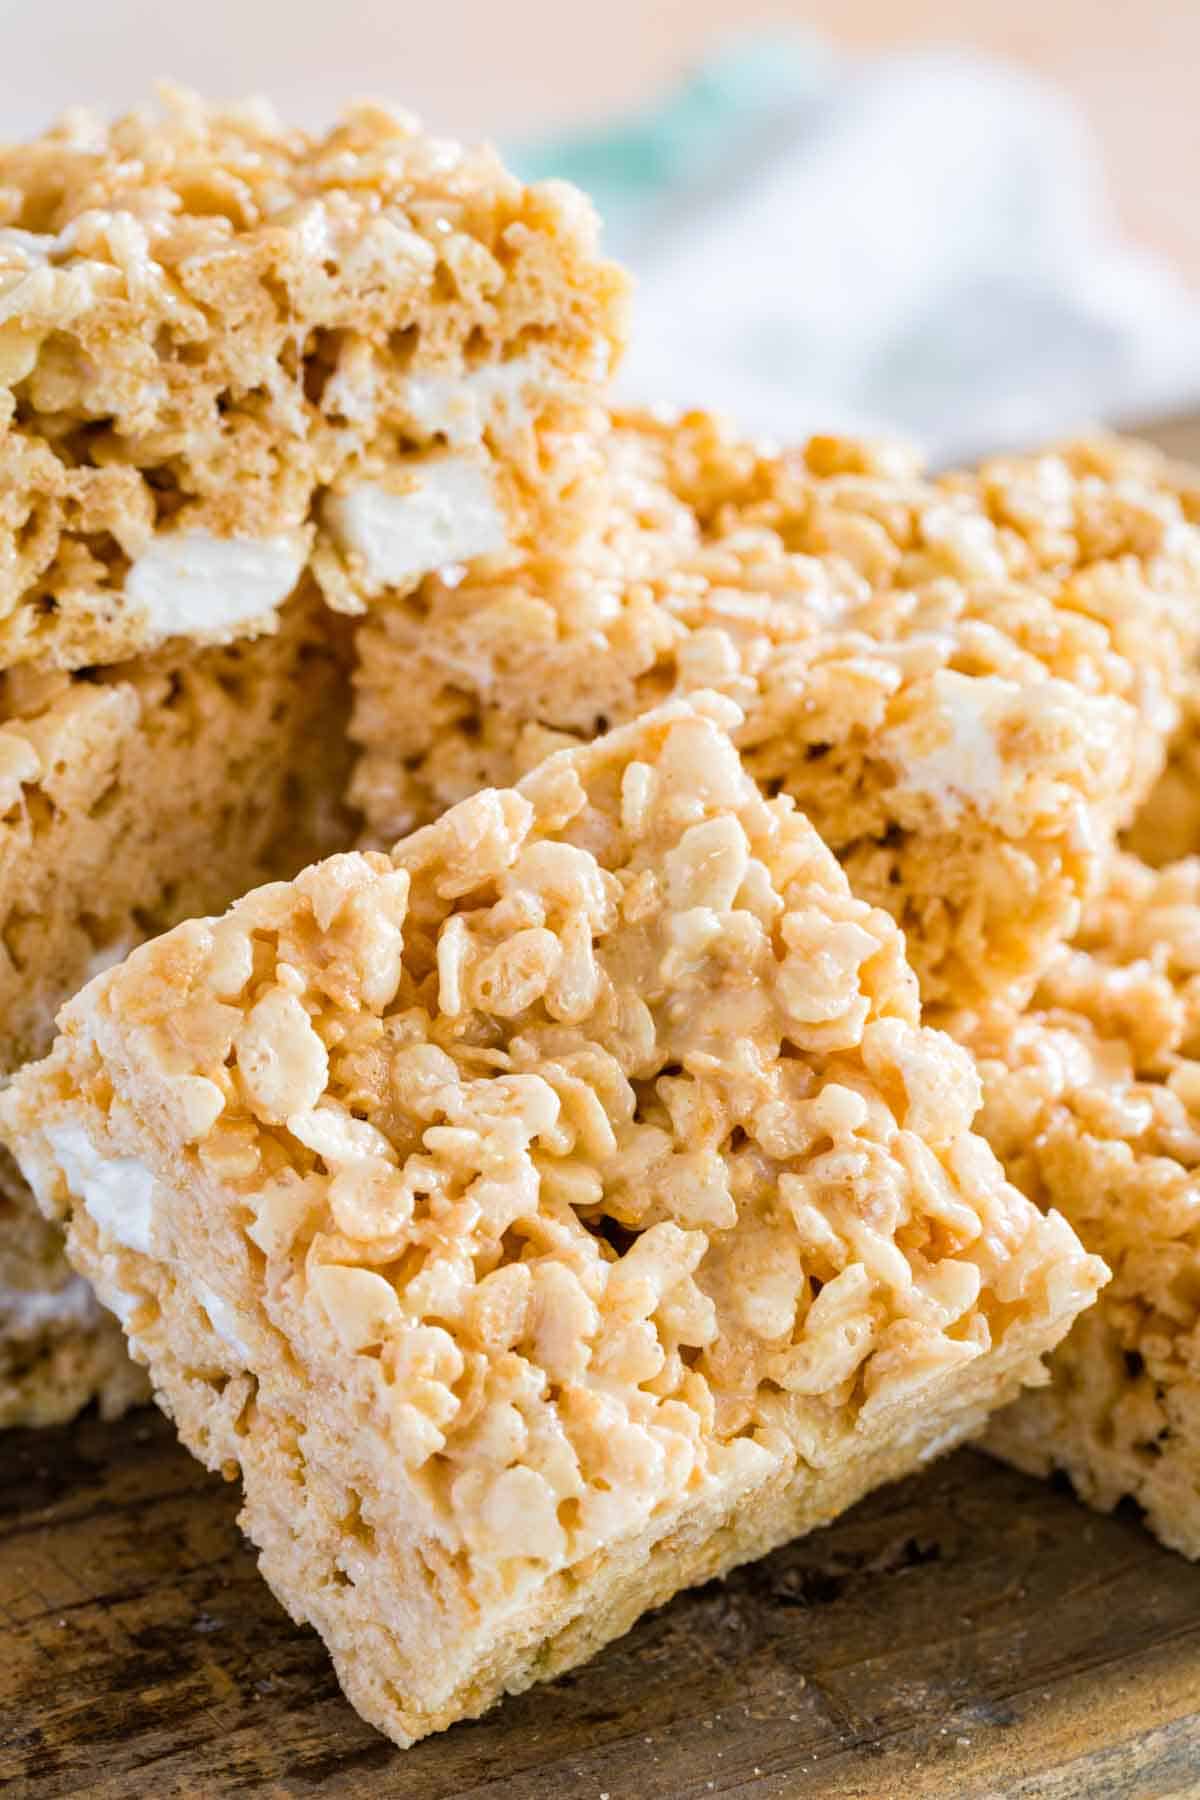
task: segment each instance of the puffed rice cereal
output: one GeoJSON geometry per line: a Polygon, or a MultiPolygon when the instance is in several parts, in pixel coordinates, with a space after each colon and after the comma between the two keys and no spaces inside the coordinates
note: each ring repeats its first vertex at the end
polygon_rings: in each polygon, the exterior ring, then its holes
{"type": "MultiPolygon", "coordinates": [[[[287,875],[353,839],[353,826],[341,803],[349,764],[347,649],[310,584],[273,637],[199,649],[179,644],[114,667],[77,673],[20,667],[0,676],[0,1074],[49,1049],[57,1007],[97,972],[122,959],[137,942],[184,919],[222,908],[250,885],[287,875]]],[[[0,1154],[0,1426],[49,1424],[67,1419],[94,1397],[108,1417],[146,1393],[144,1377],[126,1357],[121,1331],[66,1262],[59,1231],[44,1221],[14,1166],[0,1154]]]]}
{"type": "Polygon", "coordinates": [[[738,745],[766,794],[791,793],[845,865],[855,892],[898,918],[927,1000],[961,1005],[989,995],[1025,996],[1100,875],[1112,840],[1158,775],[1200,629],[1200,488],[1148,448],[1104,440],[987,464],[979,471],[925,480],[909,452],[821,437],[788,454],[765,454],[699,413],[673,423],[641,417],[620,421],[607,449],[611,495],[604,529],[570,557],[539,553],[497,578],[450,569],[412,594],[381,601],[360,631],[354,732],[363,750],[353,790],[380,845],[485,784],[505,785],[564,742],[585,740],[675,693],[716,687],[745,709],[738,745]]]}
{"type": "Polygon", "coordinates": [[[893,920],[863,902],[789,796],[765,799],[730,743],[737,707],[705,694],[546,760],[514,789],[478,792],[393,851],[339,855],[143,947],[64,1008],[57,1046],[0,1098],[2,1130],[49,1215],[66,1222],[71,1257],[114,1311],[192,1451],[244,1482],[243,1524],[282,1603],[322,1632],[352,1703],[401,1745],[579,1661],[671,1594],[829,1519],[861,1494],[958,1442],[1027,1381],[1105,1276],[1062,1219],[1026,1202],[970,1127],[979,1085],[966,1054],[920,1022],[916,988],[893,920]]]}
{"type": "Polygon", "coordinates": [[[0,669],[28,660],[70,668],[123,658],[174,635],[221,643],[269,629],[308,565],[338,609],[360,611],[379,588],[401,589],[443,564],[503,559],[529,538],[564,541],[588,508],[597,395],[623,337],[625,277],[597,256],[595,218],[583,197],[562,183],[522,186],[492,153],[426,137],[407,114],[357,105],[323,136],[286,127],[263,102],[220,107],[168,88],[160,102],[109,125],[79,112],[31,143],[0,148],[0,669]]]}
{"type": "Polygon", "coordinates": [[[1194,672],[1184,695],[1181,722],[1170,745],[1166,767],[1122,840],[1126,849],[1156,869],[1200,852],[1200,676],[1194,672]]]}
{"type": "Polygon", "coordinates": [[[1024,1396],[992,1422],[984,1442],[995,1453],[1035,1474],[1064,1470],[1082,1497],[1106,1512],[1130,1496],[1164,1544],[1200,1558],[1200,859],[1186,860],[1156,873],[1128,854],[1116,860],[1105,893],[1090,905],[1076,943],[1058,955],[1024,1017],[998,1011],[949,1023],[977,1055],[985,1101],[978,1123],[1016,1183],[1040,1205],[1062,1210],[1088,1246],[1112,1265],[1113,1280],[1051,1358],[1051,1385],[1024,1396]]]}

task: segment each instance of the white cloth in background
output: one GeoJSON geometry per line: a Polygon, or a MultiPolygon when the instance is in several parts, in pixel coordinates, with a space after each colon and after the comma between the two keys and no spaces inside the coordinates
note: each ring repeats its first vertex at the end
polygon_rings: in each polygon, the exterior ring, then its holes
{"type": "Polygon", "coordinates": [[[850,63],[802,40],[752,41],[715,60],[660,106],[603,129],[517,152],[524,171],[565,173],[591,188],[608,222],[607,245],[639,275],[633,342],[620,382],[626,397],[725,408],[747,429],[788,438],[812,428],[900,428],[943,458],[1038,439],[1099,420],[1117,423],[1185,405],[1200,396],[1200,305],[1167,268],[1119,239],[1105,206],[1094,149],[1074,109],[1056,91],[1007,66],[957,52],[921,52],[850,63]]]}

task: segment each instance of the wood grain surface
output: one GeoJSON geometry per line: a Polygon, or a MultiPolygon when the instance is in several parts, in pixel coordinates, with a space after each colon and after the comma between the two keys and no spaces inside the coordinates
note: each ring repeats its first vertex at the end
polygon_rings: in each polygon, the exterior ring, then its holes
{"type": "MultiPolygon", "coordinates": [[[[62,1430],[0,1436],[0,1789],[10,1796],[214,1800],[243,1794],[393,1800],[694,1800],[730,1796],[827,1796],[833,1799],[1165,1800],[1200,1795],[1200,1570],[1156,1546],[1131,1511],[1101,1519],[1071,1498],[967,1451],[869,1499],[832,1527],[670,1604],[587,1666],[402,1754],[345,1705],[316,1634],[293,1626],[270,1596],[236,1527],[237,1491],[204,1472],[176,1443],[165,1420],[149,1408],[111,1426],[89,1416],[62,1430]]],[[[1152,431],[1172,452],[1200,458],[1200,419],[1179,419],[1152,431]]]]}
{"type": "Polygon", "coordinates": [[[532,1800],[653,1800],[668,1796],[1008,1796],[1172,1796],[1200,1790],[1200,1571],[1155,1546],[1132,1515],[1097,1519],[1069,1497],[967,1452],[867,1501],[840,1522],[731,1577],[680,1597],[586,1667],[405,1753],[394,1750],[343,1703],[317,1636],[292,1625],[271,1598],[236,1527],[237,1493],[194,1463],[150,1409],[110,1427],[89,1419],[61,1431],[9,1435],[0,1469],[0,1787],[13,1796],[345,1796],[415,1800],[511,1795],[532,1800]]]}

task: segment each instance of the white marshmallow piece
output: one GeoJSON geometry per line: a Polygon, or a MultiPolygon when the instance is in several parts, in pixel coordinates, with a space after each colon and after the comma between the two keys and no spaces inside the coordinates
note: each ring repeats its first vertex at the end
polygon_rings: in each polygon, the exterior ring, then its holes
{"type": "Polygon", "coordinates": [[[52,1328],[90,1329],[101,1318],[101,1310],[89,1285],[82,1277],[74,1276],[60,1287],[52,1290],[25,1290],[0,1283],[0,1336],[15,1339],[32,1338],[52,1328]]]}
{"type": "Polygon", "coordinates": [[[217,1335],[245,1362],[249,1362],[251,1353],[241,1334],[244,1326],[240,1316],[234,1307],[205,1283],[197,1283],[197,1295],[217,1335]]]}
{"type": "Polygon", "coordinates": [[[342,548],[361,557],[366,581],[372,589],[407,586],[448,565],[498,553],[507,547],[507,532],[488,467],[466,456],[446,455],[428,459],[414,467],[414,485],[400,492],[375,484],[363,484],[342,495],[331,496],[325,506],[325,520],[342,548]]]}
{"type": "Polygon", "coordinates": [[[414,426],[424,436],[442,435],[453,446],[460,447],[481,442],[486,428],[494,422],[509,432],[529,422],[531,415],[530,397],[533,390],[546,383],[544,359],[532,353],[498,363],[490,363],[466,373],[428,373],[413,375],[405,382],[402,399],[414,426]]]}
{"type": "Polygon", "coordinates": [[[155,1179],[151,1170],[135,1158],[106,1158],[98,1152],[82,1128],[73,1123],[50,1127],[45,1135],[66,1181],[98,1226],[126,1248],[150,1255],[155,1203],[155,1179]]]}
{"type": "Polygon", "coordinates": [[[304,532],[290,532],[259,540],[239,538],[222,539],[204,531],[160,533],[126,573],[125,595],[144,611],[157,636],[227,637],[232,629],[269,617],[295,587],[305,566],[307,548],[304,532]]]}
{"type": "Polygon", "coordinates": [[[922,715],[890,734],[889,751],[903,767],[900,789],[923,794],[938,803],[946,819],[955,820],[967,804],[986,814],[1001,793],[1004,773],[996,738],[996,728],[1020,691],[1015,683],[997,676],[973,677],[943,668],[933,676],[931,685],[937,709],[930,720],[922,715]]]}

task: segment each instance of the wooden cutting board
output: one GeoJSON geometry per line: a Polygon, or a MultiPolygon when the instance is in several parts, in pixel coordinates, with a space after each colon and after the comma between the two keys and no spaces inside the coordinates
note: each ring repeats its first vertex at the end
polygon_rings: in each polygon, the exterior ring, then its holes
{"type": "MultiPolygon", "coordinates": [[[[1094,1517],[1063,1492],[964,1452],[865,1502],[836,1524],[731,1577],[680,1597],[585,1667],[403,1754],[394,1750],[343,1703],[318,1638],[292,1625],[269,1595],[236,1528],[237,1492],[196,1465],[150,1408],[111,1426],[89,1417],[61,1430],[0,1436],[0,1787],[10,1796],[212,1800],[251,1794],[396,1800],[704,1800],[732,1796],[827,1796],[834,1799],[1160,1800],[1200,1795],[1200,1569],[1157,1547],[1130,1513],[1094,1517]]],[[[1154,430],[1172,452],[1200,459],[1200,418],[1154,430]]]]}
{"type": "Polygon", "coordinates": [[[0,1782],[7,1795],[116,1797],[353,1796],[369,1799],[706,1800],[711,1796],[1008,1797],[1180,1796],[1200,1792],[1200,1570],[1156,1547],[1133,1517],[1095,1518],[1070,1498],[966,1451],[865,1502],[833,1527],[670,1604],[587,1666],[405,1753],[394,1750],[344,1704],[316,1634],[294,1627],[271,1598],[236,1527],[237,1493],[192,1461],[151,1410],[109,1427],[90,1419],[62,1431],[10,1435],[0,1465],[0,1782]]]}

